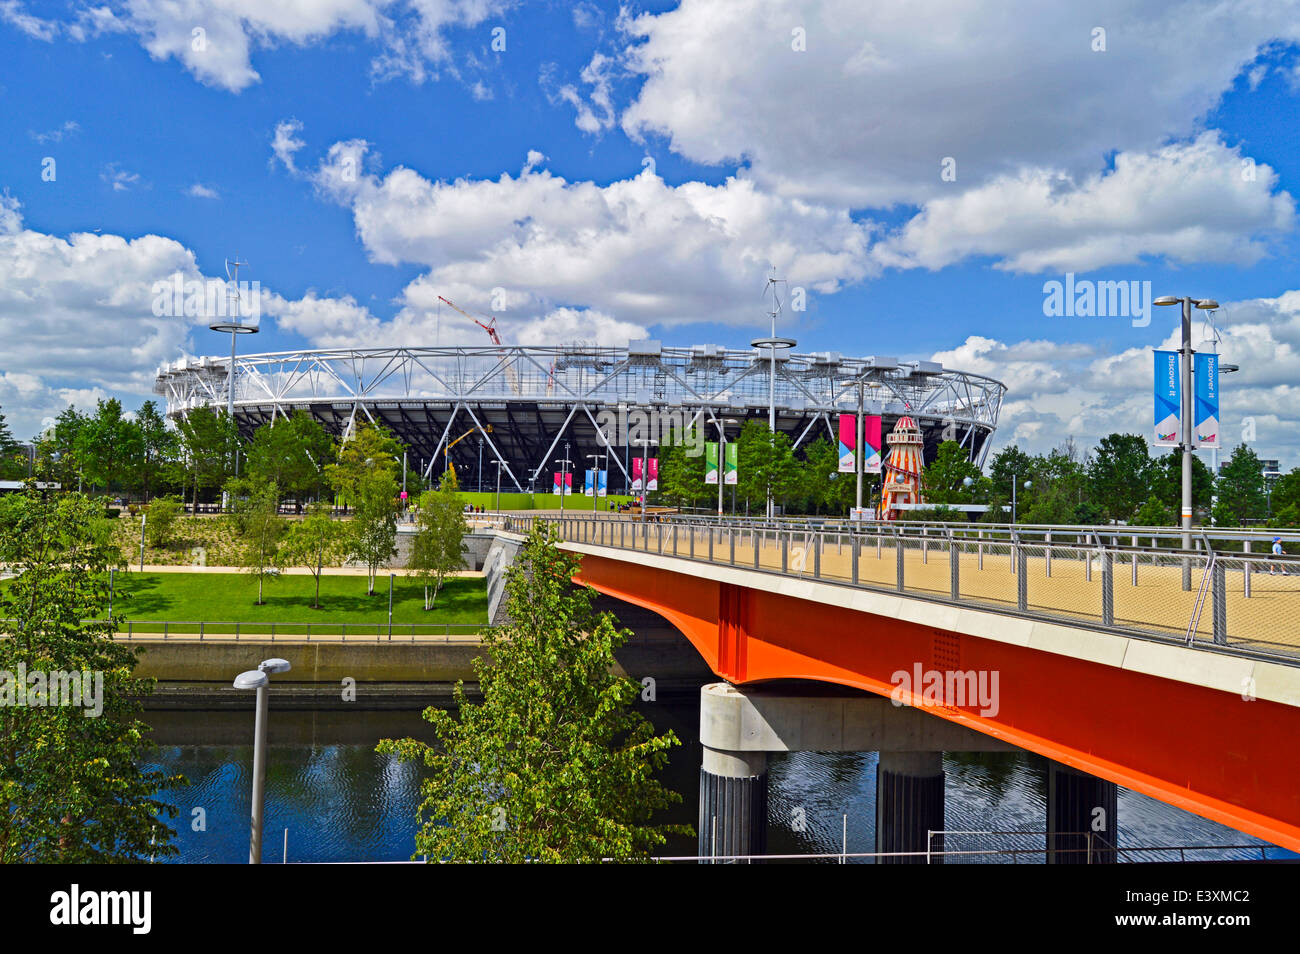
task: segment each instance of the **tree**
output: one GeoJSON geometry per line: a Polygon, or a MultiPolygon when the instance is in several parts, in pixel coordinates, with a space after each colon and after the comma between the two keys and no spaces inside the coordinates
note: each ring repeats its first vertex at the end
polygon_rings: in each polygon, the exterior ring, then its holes
{"type": "MultiPolygon", "coordinates": [[[[856,487],[854,474],[838,472],[838,447],[823,436],[805,447],[804,462],[800,475],[800,491],[818,514],[822,506],[837,512],[843,512],[855,498],[856,487]]],[[[870,476],[864,476],[864,480],[869,480],[870,476]]]]}
{"type": "Polygon", "coordinates": [[[356,425],[351,436],[340,445],[336,462],[325,466],[325,475],[330,485],[346,505],[357,506],[365,486],[375,477],[385,475],[395,484],[399,475],[403,447],[384,427],[363,422],[356,425]]]}
{"type": "Polygon", "coordinates": [[[1143,527],[1157,527],[1174,526],[1177,522],[1174,512],[1164,505],[1161,499],[1155,495],[1146,500],[1135,513],[1132,521],[1133,525],[1143,527]]]}
{"type": "Polygon", "coordinates": [[[281,542],[285,532],[285,522],[279,515],[279,492],[274,483],[267,482],[254,486],[243,508],[244,539],[237,556],[239,565],[258,580],[258,597],[255,605],[263,605],[263,586],[266,579],[277,577],[285,561],[285,555],[282,551],[281,542]]]}
{"type": "Polygon", "coordinates": [[[144,402],[136,416],[140,445],[140,452],[135,468],[134,483],[139,489],[143,500],[148,500],[173,462],[178,448],[178,433],[167,426],[166,420],[159,412],[156,404],[152,400],[144,402]]]}
{"type": "MultiPolygon", "coordinates": [[[[1182,490],[1181,478],[1182,462],[1182,450],[1174,449],[1167,454],[1153,460],[1151,471],[1151,490],[1163,506],[1177,513],[1181,512],[1182,490]]],[[[1192,457],[1192,497],[1194,510],[1201,511],[1210,509],[1215,489],[1215,479],[1209,468],[1195,453],[1192,457]]]]}
{"type": "Polygon", "coordinates": [[[12,480],[24,477],[27,473],[27,460],[14,439],[2,413],[0,413],[0,479],[12,480]]]}
{"type": "Polygon", "coordinates": [[[704,485],[705,461],[703,454],[693,457],[687,455],[687,447],[679,442],[670,442],[659,449],[658,493],[658,499],[668,504],[682,507],[697,503],[706,496],[706,491],[717,492],[713,485],[704,485]]]}
{"type": "Polygon", "coordinates": [[[292,495],[300,504],[304,498],[317,496],[326,485],[324,477],[325,468],[336,456],[334,441],[318,421],[299,408],[290,418],[280,418],[257,429],[247,452],[247,474],[259,483],[272,482],[286,494],[292,495]]]}
{"type": "Polygon", "coordinates": [[[82,478],[82,467],[79,435],[87,423],[87,418],[71,405],[57,416],[54,426],[45,433],[37,444],[42,475],[47,479],[58,482],[65,489],[80,489],[82,478]]]}
{"type": "Polygon", "coordinates": [[[1023,484],[1026,479],[1031,479],[1035,468],[1033,458],[1013,444],[1005,448],[994,457],[990,465],[990,478],[992,485],[992,493],[1007,503],[1011,500],[1013,479],[1022,486],[1017,488],[1017,498],[1018,504],[1023,493],[1023,484]]]}
{"type": "Polygon", "coordinates": [[[1217,500],[1213,508],[1214,523],[1218,526],[1241,526],[1248,520],[1261,521],[1267,519],[1268,503],[1262,465],[1257,455],[1248,445],[1242,444],[1235,449],[1227,462],[1222,466],[1217,484],[1217,500]]]}
{"type": "Polygon", "coordinates": [[[396,754],[404,761],[422,761],[431,771],[423,785],[415,852],[434,861],[571,862],[642,859],[671,833],[690,833],[685,827],[649,824],[655,813],[682,800],[653,777],[679,739],[670,731],[656,737],[652,725],[631,707],[641,685],[614,671],[614,653],[630,634],[616,628],[612,616],[592,611],[593,590],[571,583],[580,558],[559,551],[556,531],[540,523],[532,531],[506,576],[508,627],[483,634],[486,657],[473,661],[483,701],[472,706],[465,697],[463,683],[456,684],[455,703],[460,719],[432,706],[423,713],[437,739],[433,746],[413,739],[382,740],[377,751],[396,754]]]}
{"type": "Polygon", "coordinates": [[[1145,439],[1139,435],[1112,433],[1099,443],[1088,470],[1091,498],[1103,508],[1110,519],[1128,522],[1140,504],[1151,495],[1151,463],[1145,439]]]}
{"type": "Polygon", "coordinates": [[[315,582],[315,592],[313,608],[320,609],[319,594],[321,576],[324,568],[339,566],[345,558],[351,545],[349,529],[345,524],[332,518],[328,504],[318,504],[309,508],[306,516],[290,523],[282,548],[282,556],[286,566],[304,566],[313,575],[315,582]]]}
{"type": "Polygon", "coordinates": [[[799,469],[794,457],[790,437],[781,431],[773,435],[766,422],[751,420],[744,425],[737,441],[737,449],[739,465],[738,492],[751,501],[766,503],[769,494],[778,501],[798,489],[799,469]]]}
{"type": "Polygon", "coordinates": [[[115,398],[98,401],[95,414],[87,420],[77,435],[78,456],[82,464],[84,476],[90,485],[108,491],[116,484],[122,484],[136,466],[142,451],[142,443],[139,430],[135,423],[122,416],[121,402],[115,398]]]}
{"type": "Polygon", "coordinates": [[[182,508],[180,500],[173,496],[155,499],[150,503],[145,520],[146,531],[150,547],[161,548],[170,544],[176,520],[182,508]]]}
{"type": "Polygon", "coordinates": [[[398,491],[393,473],[383,470],[358,483],[353,490],[356,509],[353,517],[352,558],[365,563],[368,570],[368,595],[373,595],[375,576],[379,567],[387,564],[396,552],[397,518],[396,498],[398,491]]]}
{"type": "Polygon", "coordinates": [[[150,759],[149,727],[135,718],[141,697],[153,690],[153,681],[133,678],[138,653],[113,639],[115,620],[105,619],[109,586],[108,569],[117,556],[108,544],[102,505],[76,493],[47,497],[31,489],[0,501],[0,562],[19,574],[0,590],[0,618],[8,619],[0,645],[0,863],[103,863],[177,854],[169,841],[174,833],[165,822],[177,810],[155,797],[164,790],[183,783],[183,778],[141,769],[150,759]],[[27,676],[20,691],[11,674],[26,670],[27,676]]]}
{"type": "Polygon", "coordinates": [[[922,498],[928,504],[948,504],[973,503],[987,496],[992,483],[967,456],[967,452],[956,441],[944,441],[939,445],[935,458],[922,472],[922,498]],[[964,483],[970,480],[970,487],[964,483]]]}
{"type": "Polygon", "coordinates": [[[224,408],[217,411],[204,406],[192,410],[178,420],[181,447],[184,453],[186,472],[193,487],[193,501],[196,506],[200,491],[220,486],[227,474],[233,470],[232,464],[238,444],[238,434],[224,408]]]}
{"type": "Polygon", "coordinates": [[[418,529],[413,541],[408,567],[424,583],[426,611],[431,609],[445,577],[464,566],[464,546],[463,539],[465,531],[464,505],[453,483],[444,480],[437,491],[427,491],[419,497],[417,520],[418,529]],[[434,590],[430,599],[430,582],[434,590]]]}

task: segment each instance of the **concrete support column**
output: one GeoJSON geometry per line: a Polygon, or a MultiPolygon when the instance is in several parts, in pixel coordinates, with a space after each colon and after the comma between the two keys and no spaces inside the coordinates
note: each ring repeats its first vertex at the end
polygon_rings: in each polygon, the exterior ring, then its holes
{"type": "Polygon", "coordinates": [[[1111,849],[1117,845],[1117,785],[1049,760],[1047,784],[1047,863],[1054,864],[1116,863],[1117,857],[1111,849]]]}
{"type": "MultiPolygon", "coordinates": [[[[927,848],[927,832],[943,830],[945,817],[942,751],[897,752],[881,751],[877,769],[876,852],[925,852],[927,848]]],[[[927,863],[924,855],[912,857],[882,858],[879,863],[927,863]]],[[[929,843],[933,851],[942,851],[942,836],[937,836],[929,843]]],[[[942,858],[933,858],[931,863],[940,863],[942,858]]]]}
{"type": "Polygon", "coordinates": [[[703,762],[700,774],[699,820],[697,829],[699,837],[698,855],[705,857],[765,854],[766,850],[768,778],[766,752],[742,752],[714,750],[706,746],[703,751],[703,762]]]}

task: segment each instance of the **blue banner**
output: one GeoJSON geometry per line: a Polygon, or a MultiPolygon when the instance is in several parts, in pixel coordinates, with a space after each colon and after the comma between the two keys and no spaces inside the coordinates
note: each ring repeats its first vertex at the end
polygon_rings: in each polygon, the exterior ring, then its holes
{"type": "Polygon", "coordinates": [[[1181,411],[1182,403],[1181,390],[1180,357],[1178,352],[1156,350],[1155,356],[1154,391],[1154,445],[1159,446],[1177,446],[1181,441],[1181,411]]]}
{"type": "Polygon", "coordinates": [[[1219,436],[1219,421],[1218,354],[1207,352],[1196,354],[1194,364],[1195,401],[1194,426],[1194,436],[1196,447],[1216,448],[1220,447],[1219,436]]]}

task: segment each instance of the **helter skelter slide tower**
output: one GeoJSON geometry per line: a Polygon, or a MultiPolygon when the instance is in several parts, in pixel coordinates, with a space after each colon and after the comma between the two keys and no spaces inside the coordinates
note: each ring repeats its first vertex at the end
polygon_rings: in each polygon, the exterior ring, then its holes
{"type": "Polygon", "coordinates": [[[921,489],[921,475],[923,464],[923,438],[920,430],[910,416],[901,416],[886,439],[891,448],[883,466],[884,475],[881,506],[881,519],[888,520],[904,519],[905,511],[899,508],[899,504],[922,504],[921,489]]]}

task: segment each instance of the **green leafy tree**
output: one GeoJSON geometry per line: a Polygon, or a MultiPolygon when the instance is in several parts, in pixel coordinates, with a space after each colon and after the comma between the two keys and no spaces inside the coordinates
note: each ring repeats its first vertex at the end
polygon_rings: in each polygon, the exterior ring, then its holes
{"type": "Polygon", "coordinates": [[[4,415],[0,412],[0,479],[9,480],[21,479],[27,475],[27,458],[13,437],[9,427],[5,421],[4,415]]]}
{"type": "Polygon", "coordinates": [[[290,522],[281,549],[285,566],[303,566],[313,575],[315,583],[313,608],[320,609],[319,594],[321,577],[325,568],[341,566],[351,547],[349,526],[331,517],[329,504],[318,504],[309,508],[305,517],[290,522]]]}
{"type": "Polygon", "coordinates": [[[140,442],[138,458],[135,463],[133,485],[138,488],[143,499],[147,500],[163,481],[170,468],[174,465],[178,452],[178,432],[169,427],[154,401],[144,401],[135,419],[140,442]]]}
{"type": "Polygon", "coordinates": [[[237,556],[239,565],[258,580],[258,597],[255,605],[263,605],[263,585],[266,580],[277,578],[288,554],[281,547],[286,528],[285,522],[279,515],[279,491],[273,483],[264,482],[252,488],[243,507],[244,537],[237,556]]]}
{"type": "MultiPolygon", "coordinates": [[[[1028,479],[1032,480],[1035,469],[1035,464],[1033,458],[1013,444],[1005,448],[994,457],[990,464],[991,493],[1007,503],[1011,500],[1013,479],[1021,485],[1028,479]]],[[[1018,506],[1023,493],[1023,485],[1017,489],[1017,498],[1018,506]]]]}
{"type": "Polygon", "coordinates": [[[1177,524],[1175,513],[1158,497],[1153,495],[1144,502],[1135,513],[1132,521],[1133,525],[1145,527],[1160,527],[1173,526],[1177,524]]]}
{"type": "Polygon", "coordinates": [[[558,550],[556,532],[540,523],[530,534],[506,577],[507,607],[512,624],[483,635],[486,657],[473,662],[484,701],[470,705],[459,682],[455,692],[459,718],[433,707],[423,712],[437,739],[434,746],[412,739],[382,741],[377,750],[426,764],[431,776],[423,783],[415,854],[437,861],[570,862],[643,859],[671,833],[690,833],[686,827],[650,824],[655,813],[682,800],[653,777],[679,741],[671,731],[656,736],[650,723],[630,706],[642,687],[614,670],[614,653],[630,634],[617,629],[611,616],[592,611],[593,590],[572,584],[580,558],[558,550]]]}
{"type": "Polygon", "coordinates": [[[365,563],[368,571],[368,595],[374,595],[375,579],[378,568],[387,564],[396,553],[397,519],[396,499],[398,491],[393,472],[380,469],[358,484],[354,489],[356,509],[353,517],[352,546],[352,558],[365,563]]]}
{"type": "Polygon", "coordinates": [[[227,476],[233,472],[233,463],[238,444],[238,435],[224,408],[217,411],[204,405],[190,411],[177,422],[187,481],[193,487],[193,501],[196,506],[201,491],[219,487],[227,476]]]}
{"type": "Polygon", "coordinates": [[[0,863],[96,863],[139,860],[176,854],[167,822],[176,809],[158,799],[159,793],[184,781],[143,767],[152,755],[147,726],[136,718],[140,698],[152,690],[153,681],[133,678],[137,652],[113,640],[114,620],[105,619],[109,586],[108,569],[119,557],[108,543],[102,505],[77,494],[42,496],[33,490],[0,500],[0,563],[19,574],[0,590],[0,618],[6,618],[6,638],[0,640],[0,668],[7,676],[24,668],[28,673],[26,696],[20,703],[13,680],[0,679],[0,842],[0,863]],[[46,675],[45,695],[34,698],[36,672],[46,675]],[[53,704],[56,681],[64,704],[53,704]]]}
{"type": "Polygon", "coordinates": [[[86,421],[77,436],[77,445],[85,479],[92,487],[110,490],[115,485],[124,484],[141,457],[143,445],[138,425],[123,416],[120,400],[114,399],[97,401],[96,413],[86,421]]]}
{"type": "Polygon", "coordinates": [[[40,467],[43,478],[57,482],[65,489],[80,489],[83,478],[79,435],[86,425],[88,419],[73,406],[69,406],[57,416],[54,426],[44,434],[38,444],[40,467]]]}
{"type": "Polygon", "coordinates": [[[418,530],[412,542],[412,553],[407,567],[424,583],[425,611],[431,609],[445,577],[464,566],[464,535],[465,531],[464,504],[453,483],[444,480],[437,491],[427,491],[420,496],[416,516],[418,530]]]}
{"type": "Polygon", "coordinates": [[[365,422],[356,424],[351,436],[339,446],[336,462],[325,466],[324,471],[329,484],[347,506],[358,506],[365,490],[376,476],[387,476],[394,485],[400,477],[402,446],[384,427],[365,422]]]}
{"type": "Polygon", "coordinates": [[[1262,465],[1257,455],[1248,445],[1242,444],[1235,449],[1227,462],[1222,466],[1217,484],[1217,500],[1212,509],[1216,526],[1240,526],[1248,521],[1262,521],[1267,518],[1268,502],[1262,465]]]}
{"type": "Polygon", "coordinates": [[[742,428],[737,443],[739,470],[737,490],[754,504],[765,506],[769,495],[778,502],[790,494],[798,491],[800,477],[799,468],[792,450],[792,442],[787,434],[778,431],[774,436],[764,421],[750,420],[742,428]]]}
{"type": "Polygon", "coordinates": [[[659,449],[658,489],[657,496],[659,501],[671,506],[684,507],[700,503],[706,496],[707,491],[717,491],[712,485],[704,485],[705,461],[703,453],[694,457],[687,455],[688,448],[679,442],[672,442],[659,449]]]}
{"type": "Polygon", "coordinates": [[[954,441],[944,441],[939,446],[934,460],[922,470],[922,498],[928,505],[974,503],[986,498],[991,488],[992,481],[984,477],[977,466],[970,461],[964,448],[954,441]],[[966,485],[968,479],[971,485],[966,485]]]}
{"type": "Polygon", "coordinates": [[[1095,451],[1088,469],[1090,497],[1103,508],[1109,519],[1128,522],[1141,504],[1152,495],[1152,464],[1145,439],[1139,435],[1113,433],[1102,439],[1095,451]]]}
{"type": "Polygon", "coordinates": [[[247,452],[247,473],[258,483],[271,482],[301,503],[304,499],[318,496],[326,487],[325,469],[338,455],[333,439],[321,424],[304,411],[298,408],[290,418],[280,418],[257,429],[247,452]]]}
{"type": "MultiPolygon", "coordinates": [[[[823,437],[806,446],[800,477],[800,492],[814,511],[820,513],[823,505],[833,512],[844,512],[855,498],[856,488],[854,474],[838,472],[838,446],[823,437]]],[[[864,475],[864,481],[871,481],[871,475],[864,475]]]]}
{"type": "MultiPolygon", "coordinates": [[[[1176,513],[1181,513],[1182,491],[1181,475],[1182,463],[1182,450],[1174,449],[1167,454],[1153,460],[1151,474],[1151,490],[1164,506],[1176,513]]],[[[1209,511],[1215,491],[1215,479],[1209,468],[1198,455],[1192,454],[1192,495],[1194,511],[1209,511]]]]}
{"type": "Polygon", "coordinates": [[[162,548],[168,546],[172,541],[177,519],[183,506],[180,500],[174,496],[155,498],[149,505],[146,516],[145,524],[149,545],[154,548],[162,548]]]}
{"type": "Polygon", "coordinates": [[[1300,511],[1300,466],[1278,478],[1274,484],[1271,494],[1272,509],[1276,515],[1289,507],[1294,507],[1300,511]]]}

